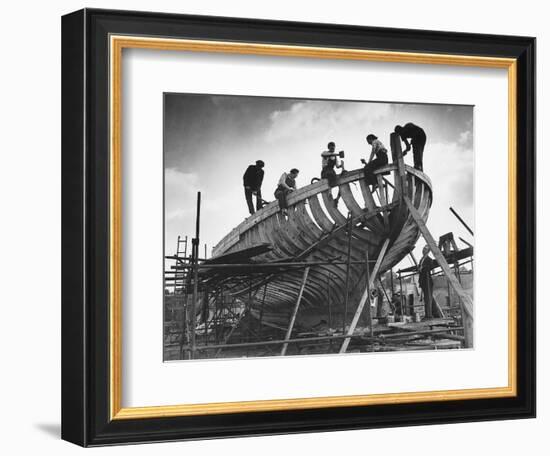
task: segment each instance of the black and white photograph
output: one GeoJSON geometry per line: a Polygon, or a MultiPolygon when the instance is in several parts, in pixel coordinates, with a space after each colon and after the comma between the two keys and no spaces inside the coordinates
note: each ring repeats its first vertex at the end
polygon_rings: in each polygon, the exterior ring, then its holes
{"type": "Polygon", "coordinates": [[[89,447],[94,456],[186,455],[199,456],[297,455],[332,456],[346,452],[408,456],[462,456],[488,449],[499,456],[540,455],[549,447],[550,395],[544,385],[550,383],[550,306],[545,305],[545,282],[550,269],[550,180],[543,175],[550,165],[543,141],[550,114],[550,90],[541,90],[550,76],[550,29],[543,2],[462,2],[443,5],[435,0],[378,2],[223,1],[63,0],[56,2],[6,2],[3,9],[2,125],[2,287],[2,454],[73,456],[89,447]]]}
{"type": "Polygon", "coordinates": [[[474,253],[474,106],[263,97],[203,94],[164,93],[164,361],[178,360],[433,350],[470,349],[474,347],[473,265],[474,253]]]}

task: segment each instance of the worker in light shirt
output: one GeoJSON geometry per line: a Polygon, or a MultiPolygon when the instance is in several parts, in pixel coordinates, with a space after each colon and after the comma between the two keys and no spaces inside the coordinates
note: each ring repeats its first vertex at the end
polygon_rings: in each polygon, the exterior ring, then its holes
{"type": "Polygon", "coordinates": [[[283,214],[287,215],[288,204],[287,203],[287,195],[292,192],[296,190],[296,179],[300,170],[294,168],[288,173],[284,172],[281,176],[278,183],[277,189],[275,190],[274,195],[278,200],[280,209],[281,209],[283,214]]]}
{"type": "Polygon", "coordinates": [[[371,146],[371,153],[368,162],[363,159],[360,160],[364,165],[364,175],[366,183],[375,187],[377,186],[377,179],[374,172],[379,168],[388,164],[388,157],[387,150],[381,141],[373,134],[369,134],[366,138],[367,143],[371,146]]]}
{"type": "Polygon", "coordinates": [[[337,153],[335,151],[335,142],[329,142],[327,146],[328,150],[321,153],[322,160],[322,164],[321,179],[328,179],[329,187],[335,187],[337,179],[336,168],[344,169],[344,163],[337,158],[339,157],[343,158],[345,152],[341,151],[337,153]]]}

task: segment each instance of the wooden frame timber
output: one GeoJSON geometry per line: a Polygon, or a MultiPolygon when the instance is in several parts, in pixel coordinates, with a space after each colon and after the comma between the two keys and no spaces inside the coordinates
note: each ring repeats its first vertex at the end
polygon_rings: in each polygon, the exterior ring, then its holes
{"type": "MultiPolygon", "coordinates": [[[[535,38],[241,19],[87,9],[63,16],[62,27],[62,229],[62,438],[83,446],[297,432],[305,432],[532,417],[535,411],[535,38]],[[509,192],[508,387],[297,399],[130,408],[121,407],[122,368],[121,363],[121,178],[121,59],[124,48],[232,53],[305,58],[341,59],[497,68],[507,69],[509,94],[508,152],[509,192]]],[[[292,343],[290,327],[286,343],[292,343]]]]}

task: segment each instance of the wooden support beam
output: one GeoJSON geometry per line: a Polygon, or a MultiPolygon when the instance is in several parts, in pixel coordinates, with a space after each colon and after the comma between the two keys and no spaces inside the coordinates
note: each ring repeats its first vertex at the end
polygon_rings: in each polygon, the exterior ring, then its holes
{"type": "Polygon", "coordinates": [[[262,322],[263,318],[265,301],[267,289],[268,284],[266,283],[264,286],[263,295],[260,310],[258,326],[258,334],[260,338],[261,336],[262,326],[262,322]]]}
{"type": "Polygon", "coordinates": [[[474,233],[471,229],[466,223],[452,207],[449,208],[449,209],[468,231],[473,237],[474,233]]]}
{"type": "Polygon", "coordinates": [[[415,288],[416,294],[417,296],[421,296],[420,295],[418,280],[418,276],[417,271],[418,267],[418,263],[415,257],[413,252],[411,251],[409,254],[409,258],[416,268],[415,272],[414,272],[408,276],[403,276],[403,278],[412,277],[412,282],[415,288]]]}
{"type": "Polygon", "coordinates": [[[404,162],[402,151],[401,140],[399,135],[395,132],[390,134],[390,147],[394,164],[396,164],[396,170],[394,174],[394,182],[399,196],[408,195],[407,180],[407,175],[404,162]]]}
{"type": "Polygon", "coordinates": [[[396,333],[382,334],[377,337],[383,340],[398,338],[407,338],[411,336],[424,335],[430,335],[443,334],[443,338],[448,336],[449,339],[457,340],[456,338],[460,338],[458,340],[462,340],[461,336],[450,335],[444,334],[448,332],[462,330],[462,327],[451,327],[447,328],[435,329],[430,329],[404,332],[396,333]]]}
{"type": "Polygon", "coordinates": [[[446,318],[446,316],[443,310],[435,298],[434,296],[433,298],[433,302],[434,302],[439,313],[441,318],[446,318]]]}
{"type": "MultiPolygon", "coordinates": [[[[286,334],[285,341],[288,341],[291,337],[291,335],[294,325],[298,311],[303,294],[304,289],[307,281],[307,277],[309,272],[309,266],[304,271],[302,282],[297,299],[286,334]]],[[[284,343],[281,352],[281,356],[285,356],[288,347],[288,343],[284,343]]]]}
{"type": "MultiPolygon", "coordinates": [[[[350,336],[346,335],[337,335],[299,338],[284,340],[273,340],[252,342],[211,345],[197,346],[196,351],[219,350],[214,357],[218,356],[220,351],[226,349],[269,346],[273,345],[288,344],[297,344],[324,341],[328,341],[330,342],[340,340],[348,337],[361,339],[362,340],[375,340],[380,342],[384,341],[378,337],[370,338],[362,334],[350,336]]],[[[184,346],[183,349],[188,350],[189,346],[184,346]]]]}
{"type": "Polygon", "coordinates": [[[348,216],[348,243],[347,254],[346,277],[345,286],[344,307],[343,332],[345,332],[345,327],[347,320],[348,311],[349,293],[349,284],[350,268],[351,254],[352,236],[353,230],[352,215],[351,212],[348,216]]]}
{"type": "Polygon", "coordinates": [[[438,247],[434,239],[421,216],[408,197],[403,198],[412,216],[427,244],[453,289],[457,294],[461,303],[461,308],[463,315],[463,322],[465,337],[465,346],[469,348],[473,347],[473,303],[471,298],[464,290],[453,273],[443,254],[438,247]]]}
{"type": "Polygon", "coordinates": [[[465,240],[461,237],[459,235],[459,239],[465,244],[469,247],[473,249],[473,245],[465,240]]]}
{"type": "MultiPolygon", "coordinates": [[[[313,261],[295,262],[291,261],[281,262],[276,261],[268,263],[241,263],[219,264],[205,264],[178,266],[172,266],[171,269],[195,269],[195,267],[200,270],[212,269],[210,270],[230,268],[251,269],[253,270],[261,268],[266,268],[268,269],[278,267],[282,267],[286,268],[291,267],[295,267],[300,268],[314,266],[337,265],[347,265],[347,260],[342,260],[341,257],[335,257],[334,261],[313,261]]],[[[355,261],[350,261],[350,264],[357,265],[364,264],[364,261],[353,260],[355,261]]],[[[175,274],[176,272],[167,270],[165,273],[175,274]]],[[[166,279],[174,279],[172,276],[166,279]]]]}
{"type": "MultiPolygon", "coordinates": [[[[377,179],[379,196],[380,203],[382,207],[388,206],[387,205],[386,190],[382,179],[382,176],[379,174],[376,175],[377,179]]],[[[383,211],[382,216],[383,214],[383,218],[384,224],[385,229],[388,229],[389,226],[388,213],[387,211],[383,211]]]]}
{"type": "MultiPolygon", "coordinates": [[[[353,335],[358,322],[366,302],[370,297],[370,291],[377,277],[383,259],[389,244],[390,240],[386,239],[379,254],[371,274],[370,275],[367,285],[359,302],[356,312],[347,332],[347,338],[344,340],[340,349],[340,353],[344,353],[346,352],[351,339],[349,337],[353,335]]],[[[368,310],[370,316],[370,307],[368,310]]]]}

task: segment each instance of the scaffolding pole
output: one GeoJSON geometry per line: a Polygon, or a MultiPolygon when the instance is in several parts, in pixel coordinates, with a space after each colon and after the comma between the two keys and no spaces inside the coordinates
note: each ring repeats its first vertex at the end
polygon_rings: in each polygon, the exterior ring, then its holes
{"type": "Polygon", "coordinates": [[[449,209],[467,230],[472,236],[474,236],[474,232],[471,229],[466,223],[451,206],[449,209]]]}
{"type": "MultiPolygon", "coordinates": [[[[309,266],[304,271],[302,282],[297,299],[289,325],[286,333],[285,340],[289,340],[291,338],[291,334],[293,329],[296,318],[307,280],[307,278],[309,271],[309,266]]],[[[286,342],[281,349],[281,356],[285,356],[288,346],[286,342]]]]}
{"type": "Polygon", "coordinates": [[[344,304],[344,308],[343,325],[342,332],[345,333],[345,329],[346,327],[348,310],[349,294],[349,286],[351,254],[352,234],[352,217],[350,212],[348,218],[348,240],[347,251],[346,272],[345,289],[344,304]]]}
{"type": "Polygon", "coordinates": [[[201,192],[197,192],[197,202],[196,225],[195,237],[192,241],[192,252],[193,274],[193,293],[191,309],[191,321],[189,326],[190,336],[190,343],[191,347],[190,354],[190,358],[194,359],[195,355],[196,339],[196,313],[198,301],[198,262],[200,231],[200,220],[201,198],[201,192]]]}

